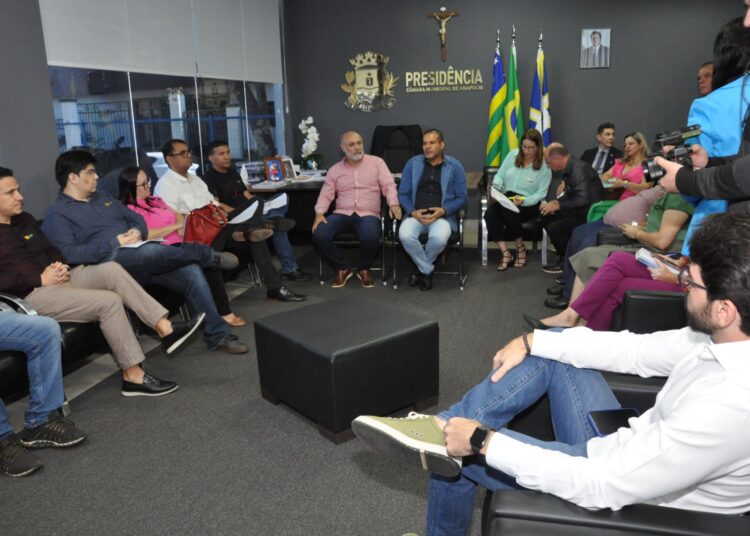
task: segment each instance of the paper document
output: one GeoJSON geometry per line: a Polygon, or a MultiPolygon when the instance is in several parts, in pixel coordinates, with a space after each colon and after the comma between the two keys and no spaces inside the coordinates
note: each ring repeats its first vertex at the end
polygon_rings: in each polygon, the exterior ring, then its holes
{"type": "Polygon", "coordinates": [[[491,189],[491,196],[505,208],[514,212],[519,213],[519,209],[510,199],[497,189],[493,186],[491,189]]]}
{"type": "Polygon", "coordinates": [[[122,248],[129,248],[136,249],[149,242],[162,242],[164,238],[159,238],[157,239],[153,239],[147,240],[125,245],[119,246],[122,248]]]}
{"type": "MultiPolygon", "coordinates": [[[[640,248],[636,253],[636,260],[649,268],[655,269],[658,268],[657,260],[650,251],[644,248],[640,248]]],[[[680,270],[673,266],[667,262],[662,262],[672,273],[679,274],[680,270]]]]}
{"type": "Polygon", "coordinates": [[[263,214],[267,214],[271,210],[283,207],[288,204],[288,196],[285,192],[272,199],[265,201],[263,210],[263,214]]]}
{"type": "Polygon", "coordinates": [[[251,188],[252,190],[259,189],[275,189],[280,188],[286,186],[286,181],[269,181],[268,180],[252,185],[251,188]]]}
{"type": "Polygon", "coordinates": [[[252,218],[254,214],[257,209],[258,203],[254,202],[239,214],[233,218],[229,220],[228,224],[239,224],[244,222],[252,218]]]}

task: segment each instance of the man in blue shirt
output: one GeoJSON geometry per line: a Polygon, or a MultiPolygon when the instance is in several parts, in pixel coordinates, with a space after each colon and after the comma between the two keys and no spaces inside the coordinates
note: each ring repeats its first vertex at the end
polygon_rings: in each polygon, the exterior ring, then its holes
{"type": "Polygon", "coordinates": [[[435,260],[445,248],[452,232],[457,230],[457,214],[467,203],[467,189],[464,168],[458,160],[444,154],[445,145],[442,132],[436,129],[429,129],[423,135],[423,155],[415,156],[407,162],[403,171],[398,193],[399,201],[405,215],[409,215],[400,226],[398,237],[418,269],[411,274],[409,281],[410,286],[420,285],[420,289],[426,291],[432,289],[432,277],[435,260]],[[427,243],[423,247],[419,240],[419,235],[424,233],[428,235],[427,243]]]}
{"type": "Polygon", "coordinates": [[[209,248],[194,244],[184,244],[179,247],[165,246],[154,242],[137,245],[149,235],[143,218],[106,193],[97,191],[98,176],[95,169],[96,158],[86,151],[74,150],[61,154],[56,161],[55,174],[61,189],[57,200],[46,212],[42,228],[48,239],[60,250],[70,265],[95,264],[112,260],[118,262],[142,285],[151,283],[171,289],[183,295],[192,314],[205,311],[206,317],[203,326],[204,336],[209,350],[219,350],[229,353],[247,353],[248,347],[232,334],[229,327],[219,314],[204,275],[200,267],[216,266],[227,269],[238,266],[235,255],[214,252],[209,248]]]}

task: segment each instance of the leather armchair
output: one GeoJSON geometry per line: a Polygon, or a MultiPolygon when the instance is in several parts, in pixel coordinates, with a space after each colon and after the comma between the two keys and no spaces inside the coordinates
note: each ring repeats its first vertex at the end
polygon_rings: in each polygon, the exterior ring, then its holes
{"type": "Polygon", "coordinates": [[[603,534],[622,535],[677,535],[686,536],[745,535],[750,534],[750,516],[733,516],[692,511],[643,504],[628,506],[617,512],[609,510],[588,510],[551,495],[525,490],[502,490],[486,496],[482,519],[482,535],[517,535],[530,536],[543,535],[566,536],[599,536],[603,534]]]}

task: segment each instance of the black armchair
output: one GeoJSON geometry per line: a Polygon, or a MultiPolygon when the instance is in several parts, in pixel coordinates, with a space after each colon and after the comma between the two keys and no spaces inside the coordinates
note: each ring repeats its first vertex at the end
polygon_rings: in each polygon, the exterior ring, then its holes
{"type": "Polygon", "coordinates": [[[698,536],[733,535],[746,535],[750,533],[750,516],[733,516],[684,510],[644,504],[628,506],[617,512],[609,510],[588,510],[551,495],[525,490],[505,490],[486,495],[482,519],[482,535],[510,535],[599,536],[604,534],[619,535],[691,535],[698,536]]]}

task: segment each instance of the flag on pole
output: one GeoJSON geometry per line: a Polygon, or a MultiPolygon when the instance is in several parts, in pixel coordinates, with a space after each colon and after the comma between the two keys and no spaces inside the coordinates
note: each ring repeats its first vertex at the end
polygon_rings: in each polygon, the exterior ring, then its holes
{"type": "Polygon", "coordinates": [[[496,48],[494,54],[493,81],[489,111],[488,126],[488,136],[486,150],[486,166],[500,166],[507,152],[503,152],[502,140],[504,132],[504,115],[505,103],[507,96],[507,86],[500,51],[500,36],[497,30],[496,48]]]}
{"type": "Polygon", "coordinates": [[[544,146],[551,144],[551,119],[549,105],[549,99],[546,67],[542,45],[542,35],[540,31],[538,51],[536,62],[536,70],[532,89],[528,128],[535,129],[541,134],[544,146]]]}
{"type": "Polygon", "coordinates": [[[512,42],[507,84],[507,98],[504,113],[505,119],[504,154],[519,147],[519,140],[523,123],[520,94],[518,86],[516,49],[515,42],[515,27],[513,27],[512,42]]]}

